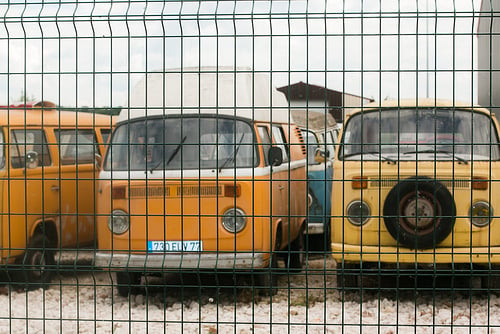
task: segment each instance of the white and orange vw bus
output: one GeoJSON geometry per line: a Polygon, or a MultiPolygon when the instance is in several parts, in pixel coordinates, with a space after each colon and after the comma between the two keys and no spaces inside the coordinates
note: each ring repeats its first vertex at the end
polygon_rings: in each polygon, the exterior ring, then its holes
{"type": "Polygon", "coordinates": [[[50,280],[55,264],[54,254],[58,249],[93,245],[95,238],[94,220],[95,216],[95,182],[98,172],[96,165],[104,154],[105,150],[104,144],[111,132],[114,118],[108,115],[95,114],[90,112],[62,111],[50,102],[45,101],[40,103],[17,104],[6,106],[0,106],[0,212],[2,213],[0,223],[0,261],[8,267],[17,281],[21,281],[29,287],[45,286],[50,280]]]}
{"type": "Polygon", "coordinates": [[[111,139],[100,176],[98,206],[98,251],[95,265],[116,271],[118,293],[125,296],[136,290],[142,276],[171,270],[198,269],[211,269],[246,270],[257,274],[259,284],[276,286],[276,277],[268,267],[277,267],[277,254],[281,253],[289,267],[298,270],[302,269],[304,258],[304,230],[307,213],[306,164],[306,149],[300,130],[291,122],[285,97],[270,86],[269,75],[224,68],[200,68],[149,74],[132,92],[131,107],[122,111],[111,139]]]}

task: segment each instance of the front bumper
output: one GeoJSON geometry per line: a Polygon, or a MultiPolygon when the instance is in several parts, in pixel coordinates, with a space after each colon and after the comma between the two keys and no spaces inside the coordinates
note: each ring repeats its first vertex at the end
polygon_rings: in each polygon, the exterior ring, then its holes
{"type": "Polygon", "coordinates": [[[322,222],[308,222],[307,225],[307,234],[323,234],[325,229],[324,227],[324,223],[322,222]]]}
{"type": "Polygon", "coordinates": [[[101,252],[97,252],[95,258],[95,266],[100,268],[127,269],[145,270],[143,269],[156,270],[207,269],[246,269],[263,268],[265,264],[264,254],[260,253],[185,253],[139,254],[130,254],[101,252]]]}
{"type": "Polygon", "coordinates": [[[488,247],[472,247],[462,248],[458,247],[452,248],[440,248],[421,250],[417,250],[400,247],[380,246],[369,246],[351,245],[339,243],[332,243],[332,256],[338,262],[344,261],[357,263],[364,262],[403,263],[466,263],[489,264],[500,264],[500,246],[488,247]]]}

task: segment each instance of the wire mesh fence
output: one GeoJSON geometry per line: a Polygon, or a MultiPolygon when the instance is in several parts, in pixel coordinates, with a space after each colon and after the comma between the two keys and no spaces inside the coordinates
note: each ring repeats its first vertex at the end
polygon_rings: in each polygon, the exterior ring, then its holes
{"type": "Polygon", "coordinates": [[[0,4],[0,291],[0,332],[95,333],[179,332],[216,333],[280,333],[297,331],[313,333],[441,333],[500,332],[500,243],[497,218],[500,157],[497,90],[498,0],[338,1],[54,1],[11,1],[0,4]]]}

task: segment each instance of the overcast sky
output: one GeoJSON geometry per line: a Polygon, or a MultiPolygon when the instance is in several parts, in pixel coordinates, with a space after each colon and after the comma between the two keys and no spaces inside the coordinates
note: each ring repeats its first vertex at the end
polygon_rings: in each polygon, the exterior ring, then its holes
{"type": "Polygon", "coordinates": [[[262,71],[272,71],[274,85],[279,86],[302,81],[378,100],[388,98],[438,97],[470,102],[475,100],[476,33],[480,0],[434,0],[424,1],[408,0],[316,1],[197,2],[148,2],[112,3],[98,0],[95,4],[54,3],[27,5],[23,3],[7,5],[0,4],[0,104],[13,103],[25,92],[27,96],[51,101],[64,106],[127,106],[129,92],[146,72],[172,68],[207,66],[240,66],[262,71]]]}

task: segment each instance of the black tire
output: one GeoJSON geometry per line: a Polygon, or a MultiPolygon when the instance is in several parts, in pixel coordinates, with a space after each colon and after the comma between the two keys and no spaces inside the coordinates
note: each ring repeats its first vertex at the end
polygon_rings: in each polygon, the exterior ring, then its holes
{"type": "Polygon", "coordinates": [[[331,252],[331,232],[329,224],[324,226],[325,230],[322,234],[306,234],[306,252],[309,254],[318,254],[323,255],[327,253],[331,252]]]}
{"type": "Polygon", "coordinates": [[[263,296],[267,296],[276,295],[278,291],[278,278],[277,274],[278,262],[278,257],[276,254],[272,254],[269,266],[265,269],[259,270],[254,273],[254,279],[257,290],[259,295],[263,296]]]}
{"type": "Polygon", "coordinates": [[[278,278],[277,274],[278,268],[278,253],[281,247],[282,237],[281,229],[279,226],[276,235],[276,240],[274,246],[275,251],[270,254],[271,257],[267,268],[260,269],[255,271],[253,275],[254,283],[257,289],[259,295],[266,296],[271,296],[277,294],[278,290],[278,278]]]}
{"type": "Polygon", "coordinates": [[[482,289],[491,290],[490,292],[497,292],[500,288],[500,266],[496,265],[491,265],[491,269],[490,271],[486,265],[485,268],[481,271],[484,273],[480,276],[481,282],[481,287],[482,289]]]}
{"type": "Polygon", "coordinates": [[[284,260],[285,260],[285,264],[289,270],[289,271],[297,273],[301,272],[305,264],[306,255],[305,254],[305,237],[304,232],[302,227],[297,237],[290,245],[290,251],[285,253],[284,260]]]}
{"type": "Polygon", "coordinates": [[[359,287],[360,267],[358,264],[348,263],[337,263],[337,270],[336,274],[337,280],[337,287],[343,289],[347,288],[348,289],[353,289],[359,287]]]}
{"type": "Polygon", "coordinates": [[[53,274],[54,274],[55,264],[54,252],[50,248],[49,240],[46,236],[39,234],[34,234],[31,238],[24,256],[20,257],[17,262],[18,267],[15,276],[18,278],[15,280],[24,285],[25,289],[31,289],[46,288],[51,281],[53,274]]]}
{"type": "Polygon", "coordinates": [[[116,273],[116,288],[119,295],[123,297],[127,297],[130,295],[134,295],[139,293],[140,289],[141,277],[141,273],[133,272],[121,271],[116,273]]]}
{"type": "Polygon", "coordinates": [[[424,177],[422,178],[412,178],[401,181],[390,191],[385,201],[383,210],[384,220],[387,229],[392,236],[399,244],[411,249],[428,249],[433,248],[444,240],[451,232],[455,223],[456,209],[455,203],[453,197],[444,185],[439,181],[424,177]]]}

